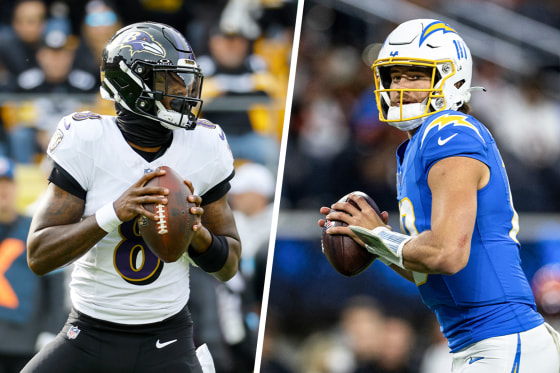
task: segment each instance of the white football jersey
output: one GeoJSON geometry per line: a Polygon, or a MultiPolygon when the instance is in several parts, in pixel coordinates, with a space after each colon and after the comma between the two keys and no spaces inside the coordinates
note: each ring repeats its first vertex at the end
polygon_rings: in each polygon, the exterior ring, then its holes
{"type": "MultiPolygon", "coordinates": [[[[67,116],[60,121],[46,153],[76,180],[87,193],[84,216],[93,215],[99,208],[116,199],[145,173],[155,170],[159,166],[169,166],[193,184],[195,194],[202,195],[230,176],[233,171],[233,157],[224,133],[220,127],[201,119],[195,129],[190,131],[179,129],[174,131],[172,144],[162,156],[151,162],[146,161],[129,146],[117,126],[115,116],[102,116],[88,111],[67,116]]],[[[189,297],[189,262],[186,255],[174,263],[163,263],[147,248],[138,231],[137,218],[120,225],[118,229],[108,234],[74,264],[70,286],[72,304],[77,310],[95,318],[123,324],[141,324],[157,322],[177,313],[186,305],[189,297]]]]}

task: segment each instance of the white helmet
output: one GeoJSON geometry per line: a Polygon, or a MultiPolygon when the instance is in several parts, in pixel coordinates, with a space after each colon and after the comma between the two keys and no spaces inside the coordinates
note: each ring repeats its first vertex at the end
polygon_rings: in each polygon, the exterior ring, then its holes
{"type": "Polygon", "coordinates": [[[376,88],[375,93],[380,115],[380,120],[405,131],[416,128],[421,124],[425,117],[444,110],[456,110],[470,99],[472,71],[472,60],[470,52],[464,41],[452,27],[440,21],[431,19],[416,19],[401,24],[387,37],[380,51],[379,56],[372,66],[376,88]],[[428,97],[421,103],[416,103],[391,107],[389,95],[389,91],[399,91],[402,99],[404,91],[414,91],[415,89],[391,89],[390,66],[399,65],[425,67],[432,69],[431,88],[427,90],[423,89],[416,89],[418,91],[429,91],[428,97]]]}

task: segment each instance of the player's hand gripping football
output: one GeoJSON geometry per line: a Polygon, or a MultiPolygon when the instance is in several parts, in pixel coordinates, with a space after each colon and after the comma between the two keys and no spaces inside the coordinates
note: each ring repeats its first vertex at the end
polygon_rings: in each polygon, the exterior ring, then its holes
{"type": "Polygon", "coordinates": [[[362,195],[350,193],[347,202],[339,201],[328,207],[323,206],[320,209],[321,214],[325,215],[325,218],[318,221],[320,228],[324,227],[326,220],[335,221],[341,221],[348,225],[333,226],[327,230],[327,234],[340,234],[349,236],[362,246],[365,247],[364,242],[357,237],[348,226],[360,226],[371,230],[380,226],[386,226],[389,230],[391,227],[387,225],[388,221],[388,211],[381,212],[381,218],[370,204],[366,200],[362,195]],[[355,206],[349,201],[353,201],[358,207],[355,206]]]}
{"type": "MultiPolygon", "coordinates": [[[[155,213],[143,207],[149,204],[167,204],[168,200],[166,196],[170,193],[168,188],[150,185],[146,185],[151,180],[156,177],[164,175],[167,171],[160,169],[156,169],[155,171],[144,174],[140,179],[122,194],[113,204],[116,214],[121,221],[128,221],[133,219],[139,215],[143,215],[154,221],[159,221],[159,216],[155,213]]],[[[193,224],[192,230],[196,232],[201,229],[201,217],[205,211],[200,206],[202,200],[200,196],[192,194],[187,197],[188,201],[197,205],[190,209],[191,214],[196,216],[195,224],[193,224]]],[[[192,193],[194,190],[191,181],[183,180],[192,193]]]]}
{"type": "Polygon", "coordinates": [[[143,205],[150,204],[167,204],[168,201],[166,196],[169,194],[169,189],[162,187],[150,186],[146,186],[147,182],[156,177],[166,174],[164,170],[157,170],[145,174],[119,197],[113,204],[116,213],[119,219],[124,222],[131,220],[139,215],[143,215],[152,220],[157,221],[159,215],[146,209],[143,205]]]}
{"type": "Polygon", "coordinates": [[[196,217],[195,222],[192,227],[192,229],[195,233],[195,237],[193,239],[198,235],[202,227],[201,218],[204,213],[204,209],[200,206],[202,202],[202,198],[199,196],[194,194],[194,188],[192,184],[189,180],[184,180],[184,182],[190,190],[192,194],[187,197],[188,202],[194,203],[196,206],[190,208],[190,213],[196,217]]]}

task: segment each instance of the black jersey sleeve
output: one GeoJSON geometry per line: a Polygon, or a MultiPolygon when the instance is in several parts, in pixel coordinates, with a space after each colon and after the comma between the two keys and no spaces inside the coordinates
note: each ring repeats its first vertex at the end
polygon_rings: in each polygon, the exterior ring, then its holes
{"type": "Polygon", "coordinates": [[[235,175],[235,171],[232,172],[228,177],[201,196],[202,200],[201,206],[207,205],[218,200],[224,196],[231,188],[230,181],[235,175]]]}
{"type": "Polygon", "coordinates": [[[74,178],[59,165],[55,161],[54,166],[48,179],[50,182],[56,185],[67,192],[81,199],[85,200],[87,193],[74,178]]]}

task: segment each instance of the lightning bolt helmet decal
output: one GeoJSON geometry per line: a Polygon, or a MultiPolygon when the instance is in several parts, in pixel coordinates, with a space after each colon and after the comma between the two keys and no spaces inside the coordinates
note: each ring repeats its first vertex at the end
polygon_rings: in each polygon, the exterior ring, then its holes
{"type": "Polygon", "coordinates": [[[447,24],[444,23],[439,21],[436,21],[429,24],[429,25],[425,27],[419,39],[419,46],[423,46],[422,45],[428,38],[430,36],[436,32],[441,31],[445,34],[446,33],[452,33],[457,34],[457,32],[447,24]]]}

